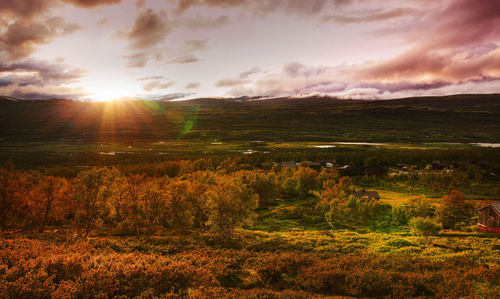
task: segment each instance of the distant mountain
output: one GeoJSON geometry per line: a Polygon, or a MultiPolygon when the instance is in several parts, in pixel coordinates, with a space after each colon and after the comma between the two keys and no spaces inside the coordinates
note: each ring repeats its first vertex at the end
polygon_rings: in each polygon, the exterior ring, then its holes
{"type": "Polygon", "coordinates": [[[21,101],[18,99],[13,97],[5,96],[0,96],[0,103],[3,102],[12,102],[21,101]]]}

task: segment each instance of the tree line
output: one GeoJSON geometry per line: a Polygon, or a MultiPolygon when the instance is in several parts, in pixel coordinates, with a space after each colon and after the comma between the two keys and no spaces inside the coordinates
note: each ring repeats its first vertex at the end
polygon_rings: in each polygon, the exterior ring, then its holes
{"type": "MultiPolygon", "coordinates": [[[[35,229],[42,231],[48,226],[73,226],[85,235],[94,230],[136,234],[152,234],[159,228],[177,230],[211,230],[225,238],[231,238],[236,228],[252,225],[256,209],[276,204],[278,199],[303,199],[314,196],[318,199],[318,207],[324,215],[324,219],[334,228],[368,225],[389,207],[372,198],[360,198],[353,196],[355,187],[350,177],[340,175],[337,170],[324,168],[318,171],[308,167],[305,163],[297,167],[278,167],[269,170],[255,169],[241,169],[241,164],[228,158],[215,169],[206,170],[210,165],[203,161],[183,162],[169,175],[157,176],[144,173],[124,173],[116,168],[108,167],[92,168],[81,171],[73,178],[47,175],[32,171],[18,171],[9,161],[0,170],[0,228],[5,229],[11,227],[19,227],[35,229]]],[[[473,209],[461,193],[453,191],[443,198],[441,207],[436,214],[427,203],[415,201],[409,205],[392,207],[393,224],[407,225],[412,218],[438,216],[444,227],[453,227],[470,222],[473,209]]]]}

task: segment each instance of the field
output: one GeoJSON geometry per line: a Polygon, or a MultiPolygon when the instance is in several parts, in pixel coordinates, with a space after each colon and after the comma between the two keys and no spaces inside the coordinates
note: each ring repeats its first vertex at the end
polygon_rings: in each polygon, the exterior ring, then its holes
{"type": "Polygon", "coordinates": [[[306,298],[341,297],[496,298],[500,292],[500,235],[477,230],[477,209],[500,199],[500,101],[497,95],[371,101],[342,101],[326,98],[239,101],[203,99],[186,102],[165,102],[83,103],[61,100],[44,102],[0,101],[0,164],[1,221],[0,254],[0,298],[13,298],[156,298],[306,298]],[[310,167],[305,163],[292,168],[280,165],[284,161],[324,161],[335,163],[333,168],[310,167]],[[352,197],[353,192],[361,190],[377,191],[381,199],[352,197]]]}

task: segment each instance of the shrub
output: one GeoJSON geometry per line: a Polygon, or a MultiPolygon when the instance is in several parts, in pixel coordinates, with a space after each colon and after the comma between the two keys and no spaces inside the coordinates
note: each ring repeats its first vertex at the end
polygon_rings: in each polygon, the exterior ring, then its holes
{"type": "Polygon", "coordinates": [[[419,217],[415,217],[417,218],[412,218],[409,223],[410,229],[413,234],[420,236],[425,236],[434,235],[438,234],[440,230],[440,226],[433,221],[429,218],[419,217]]]}
{"type": "Polygon", "coordinates": [[[395,224],[402,225],[406,225],[408,222],[410,217],[406,206],[398,205],[392,207],[392,220],[395,224]]]}

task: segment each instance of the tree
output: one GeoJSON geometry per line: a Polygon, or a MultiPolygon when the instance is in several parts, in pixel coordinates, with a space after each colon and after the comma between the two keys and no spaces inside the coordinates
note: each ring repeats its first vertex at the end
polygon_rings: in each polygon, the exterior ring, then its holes
{"type": "Polygon", "coordinates": [[[146,179],[144,174],[139,175],[135,174],[132,174],[127,177],[118,177],[114,179],[113,186],[113,192],[114,220],[120,229],[128,231],[132,231],[136,234],[140,233],[141,229],[144,225],[144,210],[142,206],[145,189],[145,183],[146,179]]]}
{"type": "Polygon", "coordinates": [[[325,219],[331,226],[346,225],[349,221],[349,212],[348,201],[354,190],[351,178],[346,176],[341,178],[337,184],[335,181],[327,181],[324,183],[325,189],[319,194],[320,200],[319,206],[325,211],[325,219]]]}
{"type": "Polygon", "coordinates": [[[76,220],[85,230],[86,234],[88,234],[92,228],[106,220],[110,215],[112,211],[109,201],[113,193],[112,183],[115,178],[121,176],[118,170],[114,168],[94,168],[92,169],[80,172],[77,177],[74,188],[74,197],[77,205],[76,210],[76,220]]]}
{"type": "Polygon", "coordinates": [[[329,181],[329,182],[333,182],[334,184],[339,181],[340,177],[341,177],[339,172],[335,169],[334,168],[330,169],[326,168],[322,168],[318,176],[318,183],[321,188],[322,185],[324,189],[325,188],[324,184],[329,181]]]}
{"type": "Polygon", "coordinates": [[[209,188],[210,184],[215,184],[215,176],[214,172],[208,171],[198,171],[193,173],[186,177],[186,180],[190,182],[190,187],[187,192],[187,199],[191,206],[192,213],[193,219],[193,226],[199,228],[205,228],[207,224],[209,216],[208,202],[208,198],[206,195],[207,191],[209,188]]]}
{"type": "Polygon", "coordinates": [[[193,222],[192,216],[192,212],[189,200],[189,195],[191,192],[192,185],[188,180],[181,181],[176,179],[170,181],[167,187],[166,207],[167,215],[167,222],[171,227],[178,228],[186,228],[191,226],[193,222]]]}
{"type": "Polygon", "coordinates": [[[16,198],[15,199],[16,191],[16,182],[18,179],[18,175],[14,168],[12,161],[7,161],[0,170],[0,227],[4,230],[8,223],[8,219],[14,207],[16,198]]]}
{"type": "Polygon", "coordinates": [[[255,209],[258,203],[258,195],[254,193],[251,188],[238,181],[235,182],[233,178],[228,176],[222,176],[217,179],[216,184],[211,186],[207,192],[209,213],[209,226],[221,236],[226,239],[230,239],[235,229],[245,224],[250,223],[255,209]]]}
{"type": "Polygon", "coordinates": [[[325,189],[319,194],[320,200],[319,207],[323,209],[325,214],[325,219],[332,227],[339,226],[347,226],[357,224],[365,224],[375,216],[379,211],[381,206],[377,199],[361,198],[357,198],[353,196],[354,187],[350,177],[343,177],[337,182],[328,180],[324,183],[325,189]]]}
{"type": "Polygon", "coordinates": [[[143,206],[147,229],[148,234],[152,232],[154,227],[160,224],[160,220],[165,220],[164,214],[165,216],[166,199],[167,195],[165,190],[166,188],[166,183],[164,179],[153,178],[149,180],[145,183],[145,187],[143,199],[143,206]]]}
{"type": "Polygon", "coordinates": [[[474,206],[467,202],[464,194],[460,191],[452,190],[449,194],[442,197],[441,202],[437,210],[437,215],[444,228],[449,228],[453,229],[458,226],[462,225],[466,225],[470,223],[471,218],[474,212],[474,206]]]}
{"type": "Polygon", "coordinates": [[[299,197],[304,198],[312,191],[317,188],[318,182],[317,177],[318,179],[318,172],[308,167],[302,166],[297,170],[295,171],[294,176],[297,181],[297,186],[299,194],[299,197]]]}
{"type": "Polygon", "coordinates": [[[31,193],[30,191],[32,205],[33,205],[31,209],[34,214],[34,221],[37,226],[39,231],[43,232],[47,224],[64,221],[70,212],[68,208],[68,202],[71,198],[72,188],[71,184],[68,183],[66,179],[52,176],[48,176],[46,177],[41,177],[38,183],[33,188],[31,193]]]}
{"type": "Polygon", "coordinates": [[[275,172],[260,172],[255,174],[255,176],[251,183],[251,186],[254,191],[259,197],[259,205],[263,206],[264,205],[269,205],[273,203],[278,195],[279,191],[279,187],[277,178],[275,172]]]}

